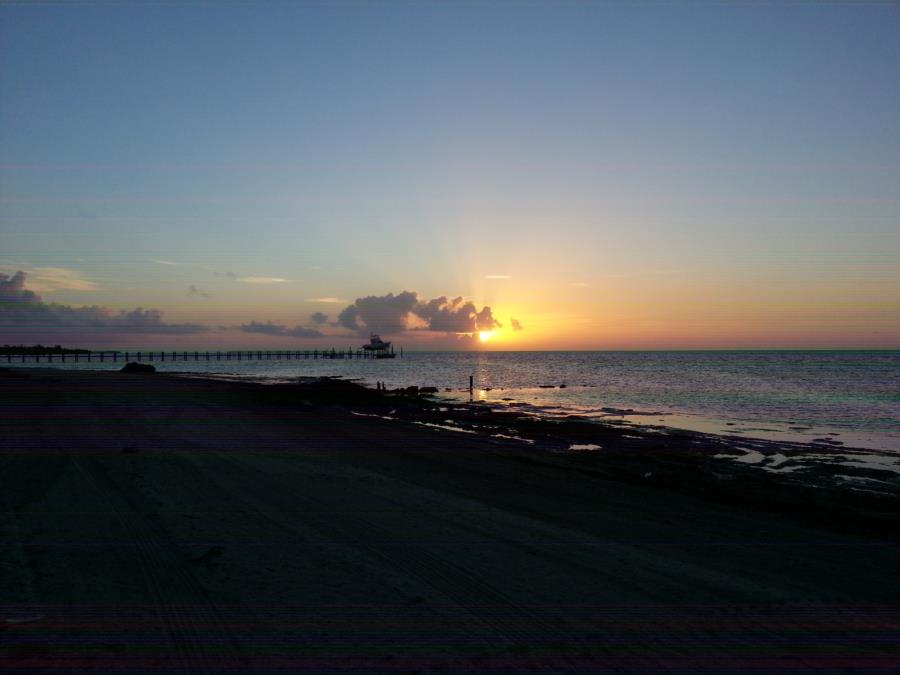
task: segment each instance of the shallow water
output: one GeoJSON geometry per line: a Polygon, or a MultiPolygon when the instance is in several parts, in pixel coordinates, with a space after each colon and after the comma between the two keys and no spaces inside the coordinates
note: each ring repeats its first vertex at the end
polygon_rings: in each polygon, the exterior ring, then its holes
{"type": "MultiPolygon", "coordinates": [[[[475,398],[497,406],[510,406],[542,416],[578,415],[620,420],[628,423],[662,425],[737,436],[811,442],[817,440],[825,447],[850,446],[900,451],[900,351],[537,352],[406,352],[404,357],[391,360],[325,360],[153,362],[159,370],[227,374],[249,379],[278,380],[300,376],[333,375],[359,379],[365,383],[385,382],[388,387],[435,386],[450,398],[469,400],[468,378],[475,376],[475,398]]],[[[57,367],[119,369],[123,363],[83,363],[53,364],[57,367]]]]}

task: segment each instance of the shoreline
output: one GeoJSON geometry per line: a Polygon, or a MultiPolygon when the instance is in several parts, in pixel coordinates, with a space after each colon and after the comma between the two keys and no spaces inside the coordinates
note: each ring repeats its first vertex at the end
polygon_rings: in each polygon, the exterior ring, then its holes
{"type": "MultiPolygon", "coordinates": [[[[536,378],[531,382],[512,379],[516,386],[509,386],[508,376],[480,375],[473,396],[499,410],[518,410],[543,418],[556,419],[577,415],[601,421],[623,421],[636,426],[653,425],[694,432],[768,440],[839,446],[881,453],[890,452],[900,453],[900,436],[897,425],[897,409],[878,397],[869,400],[867,406],[849,401],[825,405],[812,399],[804,399],[792,408],[778,405],[769,410],[765,399],[742,403],[718,401],[717,396],[701,396],[701,402],[686,400],[679,394],[660,393],[661,382],[648,373],[652,383],[647,390],[642,389],[639,374],[631,375],[635,389],[624,389],[621,381],[608,389],[597,378],[547,373],[547,381],[536,378]]],[[[461,403],[469,400],[468,387],[461,387],[459,369],[448,370],[448,363],[437,363],[434,373],[422,363],[409,359],[387,370],[366,362],[267,361],[259,362],[153,362],[159,372],[226,380],[231,379],[269,384],[294,382],[303,378],[328,376],[343,377],[374,387],[376,380],[386,379],[389,388],[435,385],[440,397],[461,403]]],[[[116,371],[122,363],[95,364],[86,369],[94,371],[116,371]]],[[[85,364],[56,364],[51,367],[67,370],[84,369],[85,364]]],[[[46,364],[13,364],[14,368],[43,368],[46,364]]],[[[476,363],[461,363],[462,372],[479,367],[476,363]]]]}
{"type": "MultiPolygon", "coordinates": [[[[399,424],[404,432],[451,432],[450,439],[465,433],[487,450],[498,448],[526,453],[544,460],[572,461],[587,464],[607,475],[647,484],[675,486],[681,491],[709,493],[746,492],[743,498],[760,503],[772,501],[766,490],[784,489],[807,493],[805,511],[846,498],[850,502],[887,504],[889,513],[893,499],[900,505],[900,453],[835,444],[798,442],[689,430],[649,422],[656,414],[635,414],[636,419],[647,418],[643,424],[624,421],[622,417],[598,418],[572,414],[553,417],[534,416],[518,408],[499,409],[479,400],[465,402],[442,398],[443,392],[421,394],[404,388],[380,392],[351,379],[335,376],[300,376],[289,382],[261,383],[240,378],[226,379],[192,371],[157,372],[148,377],[224,384],[223,390],[249,403],[298,407],[305,412],[333,416],[339,425],[351,419],[375,425],[399,424]],[[754,486],[747,493],[744,483],[754,486]]],[[[34,372],[50,376],[68,373],[89,378],[93,373],[107,373],[112,383],[126,374],[116,371],[0,368],[0,377],[34,372]]],[[[847,519],[847,513],[835,513],[839,520],[847,519]]]]}
{"type": "MultiPolygon", "coordinates": [[[[326,381],[347,384],[343,390],[360,410],[347,410],[350,414],[384,420],[417,424],[435,429],[475,434],[487,440],[498,438],[525,443],[532,449],[544,452],[570,454],[582,452],[599,456],[634,451],[667,449],[681,443],[681,450],[721,460],[720,473],[744,468],[751,472],[763,471],[798,485],[806,481],[818,489],[829,487],[870,490],[900,496],[900,454],[887,450],[854,446],[824,438],[812,442],[747,436],[690,429],[658,423],[661,413],[605,408],[606,417],[588,416],[572,413],[547,416],[532,414],[529,404],[498,407],[483,399],[466,401],[448,397],[445,391],[421,393],[402,388],[378,392],[354,380],[335,376],[303,376],[287,381],[262,382],[185,371],[169,373],[171,376],[272,388],[280,394],[274,398],[290,398],[292,392],[326,381]],[[832,479],[829,486],[822,479],[832,479]],[[603,438],[605,445],[595,443],[603,438]]],[[[333,403],[341,405],[339,396],[333,403]]]]}
{"type": "MultiPolygon", "coordinates": [[[[267,386],[164,375],[29,369],[0,369],[2,428],[0,491],[6,517],[0,526],[0,633],[6,642],[0,661],[11,672],[94,672],[132,665],[151,672],[216,672],[229,664],[258,672],[311,669],[442,672],[509,670],[652,672],[759,668],[812,672],[884,670],[900,665],[892,634],[900,619],[900,504],[895,477],[878,491],[835,482],[835,468],[774,472],[718,456],[748,441],[572,421],[551,422],[487,411],[484,404],[453,406],[413,396],[385,395],[342,380],[267,386]]],[[[772,468],[789,465],[804,448],[762,442],[751,452],[788,458],[772,468]]],[[[881,479],[892,472],[840,466],[839,470],[881,479]]],[[[836,458],[849,452],[843,448],[820,453],[836,458]]]]}

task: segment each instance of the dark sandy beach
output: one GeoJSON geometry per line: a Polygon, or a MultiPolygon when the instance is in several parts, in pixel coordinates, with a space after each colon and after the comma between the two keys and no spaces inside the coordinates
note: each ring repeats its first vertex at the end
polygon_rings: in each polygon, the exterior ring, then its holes
{"type": "MultiPolygon", "coordinates": [[[[0,495],[3,505],[0,557],[0,670],[7,672],[428,672],[897,672],[900,668],[900,553],[896,486],[885,480],[880,490],[842,489],[822,473],[774,475],[719,458],[729,440],[591,426],[590,437],[603,451],[565,452],[569,445],[589,440],[583,423],[551,427],[526,420],[484,417],[494,433],[465,433],[427,426],[454,417],[462,427],[481,415],[475,406],[437,412],[412,400],[324,387],[272,387],[155,375],[10,369],[0,372],[0,495]],[[495,435],[530,437],[533,445],[495,435]]],[[[799,448],[760,446],[760,452],[799,453],[799,448]]]]}

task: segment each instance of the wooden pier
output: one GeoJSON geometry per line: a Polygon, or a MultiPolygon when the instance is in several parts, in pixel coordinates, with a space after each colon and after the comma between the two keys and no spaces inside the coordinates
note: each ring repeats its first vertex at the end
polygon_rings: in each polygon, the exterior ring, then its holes
{"type": "Polygon", "coordinates": [[[206,351],[137,351],[105,350],[75,353],[7,353],[2,355],[7,363],[76,363],[117,362],[126,363],[131,361],[146,362],[199,362],[292,360],[347,359],[377,360],[397,357],[393,351],[375,351],[360,349],[337,350],[333,349],[327,350],[272,350],[206,351]]]}

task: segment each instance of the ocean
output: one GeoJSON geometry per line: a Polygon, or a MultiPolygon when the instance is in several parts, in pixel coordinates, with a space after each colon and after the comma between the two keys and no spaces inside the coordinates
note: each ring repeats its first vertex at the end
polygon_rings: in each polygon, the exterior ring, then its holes
{"type": "MultiPolygon", "coordinates": [[[[827,439],[831,444],[900,452],[900,350],[882,351],[638,351],[550,352],[408,352],[393,360],[169,361],[153,361],[158,370],[274,382],[304,376],[332,375],[355,379],[372,386],[380,380],[389,387],[438,386],[440,396],[468,402],[469,375],[475,378],[472,398],[498,408],[511,407],[537,416],[554,417],[573,415],[641,425],[657,425],[751,438],[807,442],[827,439]]],[[[56,367],[118,369],[123,363],[81,363],[52,364],[56,367]]]]}

